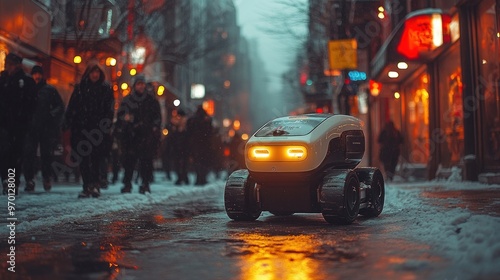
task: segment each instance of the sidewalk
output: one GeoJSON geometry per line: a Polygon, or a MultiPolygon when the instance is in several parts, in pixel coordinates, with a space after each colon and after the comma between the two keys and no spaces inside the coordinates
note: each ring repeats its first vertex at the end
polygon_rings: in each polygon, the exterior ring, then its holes
{"type": "MultiPolygon", "coordinates": [[[[13,199],[5,195],[1,196],[0,200],[5,210],[0,212],[0,220],[4,221],[9,217],[16,218],[17,232],[28,232],[33,229],[50,227],[59,223],[72,223],[86,217],[94,216],[115,211],[134,210],[139,211],[152,205],[161,203],[166,200],[175,198],[179,196],[202,196],[207,193],[220,192],[224,187],[224,181],[209,177],[209,183],[204,186],[185,185],[177,186],[171,181],[166,181],[163,174],[157,172],[155,176],[158,180],[151,185],[151,193],[139,194],[137,184],[134,184],[132,193],[121,194],[122,183],[110,184],[108,189],[102,189],[100,198],[78,198],[78,194],[82,189],[81,184],[60,182],[54,183],[50,192],[45,192],[42,186],[41,179],[37,177],[35,190],[32,194],[23,192],[24,184],[21,184],[20,193],[13,199]],[[7,209],[7,201],[14,203],[15,207],[11,214],[7,209]]],[[[8,231],[7,227],[1,227],[0,236],[8,231]]]]}
{"type": "Polygon", "coordinates": [[[422,194],[423,197],[436,199],[435,204],[439,206],[450,208],[455,207],[460,207],[469,210],[476,214],[481,214],[500,217],[500,188],[497,187],[492,189],[462,190],[441,190],[438,188],[432,190],[424,191],[422,194]],[[457,201],[451,201],[449,200],[456,200],[457,201]]]}

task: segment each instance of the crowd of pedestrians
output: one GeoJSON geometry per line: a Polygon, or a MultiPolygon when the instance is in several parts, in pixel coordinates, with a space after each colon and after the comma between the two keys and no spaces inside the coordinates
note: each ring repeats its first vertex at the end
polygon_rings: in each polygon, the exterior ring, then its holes
{"type": "Polygon", "coordinates": [[[24,174],[25,192],[29,193],[35,190],[35,175],[40,169],[42,177],[42,185],[45,191],[50,191],[54,181],[64,174],[68,181],[70,173],[74,173],[76,182],[82,181],[82,190],[78,198],[99,197],[102,190],[108,187],[108,173],[112,172],[111,183],[117,183],[123,170],[121,193],[133,192],[133,176],[137,173],[136,182],[140,178],[139,193],[151,193],[150,186],[154,179],[153,172],[155,160],[161,159],[167,180],[175,179],[175,185],[192,184],[201,186],[207,184],[208,172],[214,172],[218,177],[222,170],[230,171],[244,167],[243,143],[239,137],[228,143],[224,143],[217,130],[213,126],[211,118],[201,106],[190,116],[180,109],[173,111],[166,124],[163,128],[160,106],[144,76],[135,76],[131,93],[122,99],[116,112],[113,91],[100,64],[90,62],[80,80],[75,86],[66,109],[59,93],[54,86],[47,84],[42,66],[36,64],[31,70],[31,75],[26,74],[22,67],[22,57],[10,52],[5,59],[5,68],[0,77],[0,151],[3,194],[9,192],[9,170],[15,170],[15,195],[21,183],[20,176],[24,174]],[[191,171],[197,177],[192,183],[188,175],[191,171]],[[53,157],[59,146],[59,158],[53,157]],[[163,137],[162,130],[168,131],[163,137]]]}

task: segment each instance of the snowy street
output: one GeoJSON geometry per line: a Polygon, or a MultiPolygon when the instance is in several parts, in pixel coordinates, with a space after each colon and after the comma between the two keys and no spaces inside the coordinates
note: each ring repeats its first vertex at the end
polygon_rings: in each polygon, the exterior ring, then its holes
{"type": "MultiPolygon", "coordinates": [[[[341,279],[345,278],[408,279],[494,279],[500,272],[497,265],[500,260],[500,186],[463,182],[387,183],[386,188],[386,202],[383,212],[378,218],[368,219],[361,216],[350,226],[337,226],[326,223],[320,214],[297,214],[287,217],[276,217],[265,211],[256,222],[233,222],[226,216],[223,203],[224,181],[211,177],[207,186],[174,186],[172,182],[161,181],[159,173],[151,194],[139,195],[135,185],[132,194],[120,194],[121,184],[112,185],[97,199],[78,199],[79,185],[58,183],[49,194],[38,188],[34,194],[21,193],[15,200],[16,208],[15,246],[16,273],[9,272],[6,256],[10,252],[7,237],[13,235],[7,226],[0,229],[2,264],[1,279],[81,279],[161,279],[298,279],[341,279]]],[[[0,219],[7,221],[6,211],[2,211],[0,219]]],[[[3,195],[2,203],[7,210],[7,198],[3,195]]]]}

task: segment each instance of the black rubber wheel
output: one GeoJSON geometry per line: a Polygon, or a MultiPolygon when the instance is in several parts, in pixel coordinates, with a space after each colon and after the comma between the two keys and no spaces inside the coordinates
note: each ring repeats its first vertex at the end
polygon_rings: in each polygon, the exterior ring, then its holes
{"type": "Polygon", "coordinates": [[[355,221],[359,212],[360,202],[360,187],[358,178],[355,171],[348,169],[331,170],[323,179],[320,189],[320,203],[321,205],[323,218],[329,223],[334,224],[350,224],[355,221]]]}
{"type": "Polygon", "coordinates": [[[260,206],[257,200],[257,195],[256,184],[249,175],[248,169],[235,170],[229,177],[226,182],[224,196],[225,210],[229,218],[238,221],[254,221],[260,216],[261,212],[260,206]]]}
{"type": "Polygon", "coordinates": [[[384,181],[383,176],[380,170],[376,168],[357,168],[355,170],[358,176],[359,180],[370,187],[366,191],[368,205],[366,208],[360,209],[359,213],[364,216],[369,217],[376,217],[380,215],[383,209],[385,198],[385,185],[384,181]]]}

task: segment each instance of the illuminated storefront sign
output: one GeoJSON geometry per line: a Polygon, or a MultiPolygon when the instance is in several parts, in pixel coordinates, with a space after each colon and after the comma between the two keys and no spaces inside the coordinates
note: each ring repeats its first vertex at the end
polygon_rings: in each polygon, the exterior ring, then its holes
{"type": "Polygon", "coordinates": [[[451,42],[450,31],[450,26],[451,19],[449,15],[437,14],[427,14],[415,16],[410,18],[405,21],[402,35],[396,49],[400,54],[409,59],[416,59],[430,55],[432,51],[444,44],[451,42]]]}
{"type": "Polygon", "coordinates": [[[356,71],[349,71],[348,74],[350,80],[353,81],[365,81],[367,78],[366,72],[358,71],[354,70],[356,71]]]}

